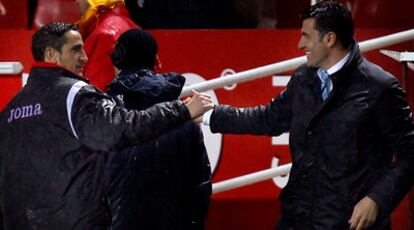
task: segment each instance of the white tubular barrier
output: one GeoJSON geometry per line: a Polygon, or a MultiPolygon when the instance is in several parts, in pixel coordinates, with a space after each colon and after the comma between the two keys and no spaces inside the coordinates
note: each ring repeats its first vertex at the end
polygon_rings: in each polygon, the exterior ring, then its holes
{"type": "Polygon", "coordinates": [[[407,64],[408,68],[410,68],[413,72],[414,70],[414,63],[408,62],[407,64]]]}
{"type": "MultiPolygon", "coordinates": [[[[220,88],[226,85],[248,81],[292,70],[305,63],[306,63],[306,56],[302,56],[296,58],[272,64],[248,70],[240,72],[230,75],[224,77],[218,78],[200,83],[191,85],[184,87],[182,91],[180,96],[186,96],[190,95],[193,89],[197,91],[202,92],[213,89],[220,88]]],[[[361,42],[359,44],[361,51],[364,52],[384,47],[411,40],[414,40],[414,29],[401,32],[376,38],[361,42]]]]}
{"type": "Polygon", "coordinates": [[[268,76],[273,74],[282,72],[294,69],[302,64],[306,62],[306,56],[300,57],[272,64],[256,68],[240,72],[223,77],[191,85],[183,88],[180,96],[186,96],[190,95],[193,89],[199,92],[207,91],[213,89],[220,88],[226,85],[248,81],[268,76]]]}
{"type": "Polygon", "coordinates": [[[388,35],[368,40],[359,43],[360,49],[363,53],[364,52],[385,47],[396,44],[412,40],[414,40],[414,29],[410,29],[412,30],[408,30],[388,35]]]}
{"type": "Polygon", "coordinates": [[[242,176],[227,180],[213,184],[213,194],[226,191],[251,184],[270,179],[274,177],[285,175],[289,173],[292,166],[292,164],[290,163],[281,166],[265,170],[260,171],[242,176]]]}
{"type": "Polygon", "coordinates": [[[3,74],[18,74],[22,72],[23,70],[23,65],[19,62],[0,62],[0,75],[3,74]]]}

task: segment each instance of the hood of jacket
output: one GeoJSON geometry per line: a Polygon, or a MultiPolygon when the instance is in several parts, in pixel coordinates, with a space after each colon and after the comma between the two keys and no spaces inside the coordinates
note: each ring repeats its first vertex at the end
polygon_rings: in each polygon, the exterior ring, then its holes
{"type": "Polygon", "coordinates": [[[174,100],[178,99],[185,82],[185,78],[181,75],[174,73],[158,74],[151,70],[145,69],[128,69],[122,71],[119,76],[115,79],[107,86],[106,91],[113,96],[121,96],[126,108],[131,109],[145,109],[155,104],[162,102],[174,100]]]}

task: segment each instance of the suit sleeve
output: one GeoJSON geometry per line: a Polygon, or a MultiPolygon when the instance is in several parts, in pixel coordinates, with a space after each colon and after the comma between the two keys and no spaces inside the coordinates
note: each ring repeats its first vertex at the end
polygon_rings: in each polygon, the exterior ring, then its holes
{"type": "Polygon", "coordinates": [[[367,195],[371,198],[378,204],[381,215],[389,215],[401,201],[413,185],[414,179],[414,123],[410,109],[406,101],[404,92],[397,81],[395,80],[380,99],[377,106],[375,112],[376,121],[379,127],[381,133],[388,146],[395,153],[393,162],[381,176],[375,185],[372,187],[367,195]]]}
{"type": "Polygon", "coordinates": [[[237,108],[225,105],[217,106],[214,109],[210,119],[210,127],[212,132],[236,134],[243,134],[266,135],[274,136],[279,135],[289,130],[292,117],[292,102],[294,86],[296,81],[293,76],[286,89],[280,93],[277,97],[273,98],[267,106],[261,105],[249,108],[237,108]]]}

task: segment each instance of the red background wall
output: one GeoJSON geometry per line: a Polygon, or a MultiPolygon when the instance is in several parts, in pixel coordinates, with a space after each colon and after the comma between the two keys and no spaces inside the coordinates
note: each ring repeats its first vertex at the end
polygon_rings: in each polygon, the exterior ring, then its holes
{"type": "MultiPolygon", "coordinates": [[[[211,30],[171,31],[165,30],[152,32],[158,40],[160,47],[159,55],[162,62],[164,71],[187,72],[195,73],[207,79],[211,79],[219,76],[223,69],[229,68],[240,71],[304,55],[296,47],[299,36],[299,29],[292,30],[211,30]]],[[[270,180],[249,186],[214,195],[207,223],[207,229],[272,229],[279,216],[279,202],[277,198],[281,190],[270,180]]],[[[221,157],[213,178],[215,182],[269,168],[273,156],[278,156],[282,164],[290,162],[288,146],[272,146],[270,137],[260,137],[248,135],[224,135],[222,144],[221,157]]],[[[262,79],[240,84],[232,91],[221,89],[215,90],[220,103],[238,106],[252,106],[266,103],[283,89],[282,87],[272,87],[272,77],[267,77],[262,79]]],[[[23,61],[25,72],[29,71],[32,60],[29,49],[32,32],[24,30],[0,30],[0,61],[23,61]]],[[[382,67],[396,76],[401,78],[401,67],[399,63],[381,54],[376,50],[365,54],[371,61],[381,64],[382,67]]],[[[0,77],[0,108],[4,105],[20,86],[21,78],[6,78],[0,77]]],[[[406,230],[410,229],[412,219],[409,215],[409,203],[406,199],[395,213],[393,218],[395,229],[406,230]]],[[[386,29],[374,30],[364,29],[356,31],[358,40],[363,40],[399,31],[395,29],[386,29]]],[[[387,48],[393,50],[413,50],[413,43],[410,42],[387,48]]],[[[411,77],[410,86],[414,85],[411,77]]]]}
{"type": "MultiPolygon", "coordinates": [[[[189,72],[198,74],[207,79],[217,78],[224,69],[229,68],[240,71],[304,55],[296,47],[299,36],[299,29],[301,22],[298,16],[301,10],[309,4],[310,0],[300,0],[290,1],[276,0],[278,5],[277,27],[288,29],[268,30],[199,30],[152,31],[160,45],[160,55],[164,71],[189,72]]],[[[274,229],[274,225],[279,217],[279,202],[277,198],[281,190],[270,180],[260,183],[214,195],[208,217],[207,229],[274,229]]],[[[220,181],[264,169],[269,168],[273,157],[278,156],[282,164],[290,162],[288,146],[272,146],[270,137],[264,137],[232,135],[224,135],[219,163],[213,177],[214,182],[220,181]]],[[[412,14],[414,0],[339,0],[351,8],[357,29],[356,37],[359,41],[409,28],[414,28],[412,14]]],[[[28,0],[3,0],[9,15],[0,18],[0,61],[21,61],[24,65],[24,71],[28,72],[32,63],[30,46],[32,31],[28,30],[28,0]]],[[[273,87],[271,77],[240,84],[232,91],[221,89],[215,90],[220,103],[242,106],[252,106],[266,103],[283,89],[282,87],[273,87]]],[[[55,20],[74,21],[79,15],[73,0],[39,0],[39,5],[34,21],[36,26],[55,20]]],[[[393,215],[393,229],[404,230],[414,229],[414,213],[408,211],[414,207],[414,194],[411,194],[411,201],[405,199],[393,215]]],[[[17,92],[21,85],[20,76],[0,76],[0,109],[2,109],[12,96],[17,92]]],[[[366,53],[367,58],[380,65],[385,69],[401,79],[401,68],[400,64],[380,54],[377,50],[366,53]]],[[[414,102],[414,74],[410,70],[407,85],[408,97],[413,108],[414,102]]],[[[413,41],[386,49],[401,51],[414,51],[413,41]]]]}

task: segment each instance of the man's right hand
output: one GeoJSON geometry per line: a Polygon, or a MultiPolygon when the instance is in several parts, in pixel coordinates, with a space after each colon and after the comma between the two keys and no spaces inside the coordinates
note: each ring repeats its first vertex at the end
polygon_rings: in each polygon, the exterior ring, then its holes
{"type": "Polygon", "coordinates": [[[210,96],[204,93],[200,93],[196,91],[193,90],[191,99],[183,101],[189,111],[192,119],[199,117],[207,111],[213,108],[213,104],[210,96]]]}
{"type": "Polygon", "coordinates": [[[350,225],[350,229],[354,230],[360,230],[365,229],[372,225],[376,220],[378,215],[378,206],[375,202],[374,200],[367,196],[366,195],[363,199],[358,202],[355,206],[351,217],[349,221],[348,222],[350,225]]]}

